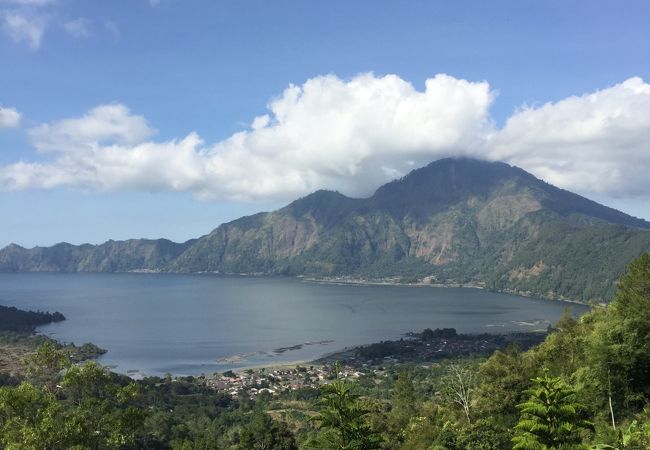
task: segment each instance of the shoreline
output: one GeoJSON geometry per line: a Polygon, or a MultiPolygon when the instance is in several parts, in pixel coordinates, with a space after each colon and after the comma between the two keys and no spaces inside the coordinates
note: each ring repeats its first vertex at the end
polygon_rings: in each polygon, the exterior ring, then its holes
{"type": "MultiPolygon", "coordinates": [[[[432,283],[423,281],[417,282],[408,282],[366,279],[360,278],[348,278],[344,277],[322,278],[306,277],[298,275],[294,277],[304,282],[316,284],[335,285],[364,286],[382,286],[401,287],[424,288],[458,288],[477,289],[497,293],[514,295],[530,299],[569,303],[582,305],[591,307],[592,303],[561,297],[549,297],[539,296],[526,292],[507,289],[495,290],[489,289],[480,284],[452,283],[432,283]]],[[[600,302],[597,306],[606,306],[606,303],[600,302]]]]}
{"type": "Polygon", "coordinates": [[[361,278],[357,279],[331,278],[319,278],[296,276],[295,278],[305,282],[317,284],[340,285],[374,286],[414,287],[455,288],[464,288],[486,290],[486,287],[476,284],[450,283],[431,283],[422,281],[420,282],[404,282],[384,280],[374,280],[361,278]]]}
{"type": "Polygon", "coordinates": [[[245,396],[253,398],[263,393],[274,395],[283,392],[300,389],[317,389],[332,379],[333,366],[338,362],[341,375],[345,378],[357,378],[368,375],[375,377],[405,365],[431,366],[465,358],[487,358],[495,352],[514,344],[525,350],[538,345],[548,336],[548,332],[516,332],[500,335],[486,333],[472,334],[458,334],[454,328],[426,329],[419,333],[409,332],[408,338],[348,347],[323,355],[312,361],[293,361],[279,364],[242,367],[207,375],[200,381],[209,387],[229,393],[235,397],[245,396]]]}
{"type": "MultiPolygon", "coordinates": [[[[237,367],[224,368],[210,372],[204,372],[193,374],[171,374],[173,378],[198,377],[203,376],[208,379],[221,376],[225,373],[232,372],[239,375],[251,371],[293,370],[299,368],[322,368],[330,365],[337,361],[347,365],[358,363],[357,353],[361,350],[384,344],[411,343],[419,342],[421,333],[413,332],[408,332],[403,334],[401,338],[395,338],[356,345],[346,346],[335,350],[329,351],[312,358],[287,360],[283,362],[255,363],[248,364],[237,367]]],[[[497,341],[519,341],[539,338],[547,335],[547,329],[538,328],[529,330],[496,332],[492,330],[482,332],[466,333],[461,333],[449,339],[452,344],[456,341],[470,341],[477,342],[482,338],[497,341]]],[[[451,359],[465,356],[475,353],[479,354],[485,351],[478,349],[474,352],[468,352],[464,349],[456,348],[441,356],[437,355],[435,359],[451,359]]],[[[162,375],[151,375],[140,369],[131,369],[124,372],[116,372],[134,379],[139,379],[149,377],[162,377],[162,375]]],[[[114,367],[106,366],[113,372],[114,367]]],[[[423,358],[422,363],[427,362],[423,358]]]]}
{"type": "Polygon", "coordinates": [[[342,277],[326,277],[320,278],[301,275],[286,275],[261,272],[241,273],[213,271],[181,272],[156,269],[135,269],[131,270],[108,272],[95,271],[83,272],[67,272],[46,270],[42,271],[0,272],[0,274],[34,274],[38,273],[51,274],[108,274],[161,275],[221,276],[228,277],[266,277],[270,278],[277,277],[295,279],[304,282],[317,284],[364,286],[410,287],[455,288],[480,289],[489,292],[514,295],[521,297],[533,299],[569,303],[590,306],[604,307],[609,303],[602,301],[585,301],[572,299],[561,296],[552,297],[513,289],[490,289],[481,283],[433,283],[425,281],[413,282],[406,282],[398,281],[392,277],[381,279],[350,278],[342,277]]]}

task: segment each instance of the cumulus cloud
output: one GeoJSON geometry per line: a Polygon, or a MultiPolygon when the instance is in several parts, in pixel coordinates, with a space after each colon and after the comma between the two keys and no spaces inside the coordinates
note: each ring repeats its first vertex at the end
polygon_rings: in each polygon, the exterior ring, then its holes
{"type": "Polygon", "coordinates": [[[35,50],[40,47],[45,28],[45,21],[41,18],[33,16],[29,16],[21,13],[13,12],[6,12],[2,14],[2,21],[0,26],[5,34],[14,41],[18,43],[26,43],[31,49],[35,50]]]}
{"type": "Polygon", "coordinates": [[[29,135],[32,143],[41,152],[51,151],[69,154],[82,152],[112,145],[132,145],[140,143],[155,134],[155,130],[150,127],[144,117],[132,114],[126,106],[119,104],[111,104],[95,107],[80,118],[62,120],[51,124],[44,124],[30,130],[29,135]]]}
{"type": "Polygon", "coordinates": [[[525,107],[514,114],[488,144],[490,158],[510,162],[524,168],[551,183],[574,191],[620,196],[650,194],[650,85],[636,77],[614,86],[585,95],[571,97],[535,108],[525,107]]]}
{"type": "Polygon", "coordinates": [[[14,108],[5,108],[0,105],[0,130],[7,128],[12,128],[20,126],[21,114],[14,108]]]}
{"type": "Polygon", "coordinates": [[[322,187],[337,188],[353,194],[368,194],[377,185],[435,158],[469,152],[478,145],[491,130],[488,111],[493,97],[486,82],[472,83],[442,74],[427,80],[423,92],[395,75],[380,77],[364,74],[345,81],[332,75],[312,78],[300,86],[290,86],[268,105],[268,114],[253,119],[250,129],[208,146],[194,132],[180,140],[157,142],[148,140],[152,132],[145,119],[134,115],[124,105],[106,105],[95,108],[82,117],[39,126],[29,132],[33,145],[41,152],[55,152],[59,155],[50,163],[21,163],[0,168],[0,183],[6,190],[66,185],[87,189],[115,190],[120,189],[189,190],[204,198],[288,198],[322,187]]]}
{"type": "Polygon", "coordinates": [[[254,118],[251,131],[238,133],[212,147],[210,151],[211,164],[216,175],[226,181],[227,191],[246,193],[253,196],[280,193],[287,190],[293,193],[302,193],[323,186],[330,186],[355,194],[367,194],[378,184],[436,158],[471,151],[490,129],[488,110],[493,97],[486,82],[472,83],[445,75],[439,75],[426,81],[424,91],[419,91],[411,84],[394,75],[379,77],[365,73],[346,82],[332,75],[310,79],[301,86],[291,86],[268,105],[269,114],[254,118]]]}
{"type": "Polygon", "coordinates": [[[157,190],[188,191],[201,198],[253,199],[258,198],[288,199],[322,188],[337,189],[349,195],[366,195],[385,182],[433,160],[448,156],[471,156],[513,163],[552,183],[578,192],[629,195],[650,193],[650,86],[637,77],[606,89],[533,108],[527,106],[516,111],[501,130],[495,128],[488,112],[495,97],[487,82],[471,82],[440,74],[427,80],[421,90],[396,75],[363,74],[346,81],[332,75],[311,78],[301,85],[292,85],[269,103],[267,113],[254,118],[248,128],[216,143],[205,143],[195,132],[176,140],[161,142],[151,139],[155,132],[143,117],[133,114],[124,104],[100,105],[81,117],[41,125],[28,132],[32,143],[49,160],[0,166],[0,189],[8,190],[65,186],[91,190],[157,190]]]}
{"type": "Polygon", "coordinates": [[[67,22],[63,25],[66,32],[71,36],[79,39],[88,37],[90,34],[90,28],[91,24],[89,20],[85,18],[81,17],[67,22]]]}
{"type": "Polygon", "coordinates": [[[74,151],[62,154],[54,163],[34,163],[20,162],[2,167],[0,171],[0,188],[6,190],[15,190],[39,188],[46,189],[64,186],[69,186],[85,190],[113,190],[118,189],[194,191],[200,188],[202,181],[205,177],[205,162],[199,152],[201,141],[194,133],[181,140],[162,143],[143,142],[134,146],[126,146],[117,144],[105,146],[91,145],[84,152],[74,151]]]}

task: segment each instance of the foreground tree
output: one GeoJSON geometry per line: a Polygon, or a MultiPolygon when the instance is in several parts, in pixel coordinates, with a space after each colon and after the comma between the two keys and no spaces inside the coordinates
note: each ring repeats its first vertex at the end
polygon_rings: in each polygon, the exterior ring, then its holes
{"type": "Polygon", "coordinates": [[[89,362],[81,366],[72,366],[66,373],[61,381],[62,391],[64,397],[63,402],[66,407],[64,422],[68,440],[73,444],[88,448],[98,449],[107,448],[118,448],[135,443],[137,435],[144,423],[144,413],[130,404],[138,396],[137,386],[133,383],[122,386],[115,382],[107,369],[93,362],[89,362]]]}
{"type": "Polygon", "coordinates": [[[392,428],[398,432],[404,429],[409,423],[410,419],[416,415],[416,407],[417,403],[411,374],[406,371],[401,371],[395,384],[392,401],[392,407],[390,417],[392,428]]]}
{"type": "Polygon", "coordinates": [[[629,265],[627,272],[620,279],[616,296],[611,306],[613,318],[618,328],[618,335],[613,337],[610,341],[610,351],[613,355],[610,362],[611,372],[621,373],[625,380],[625,402],[632,403],[642,406],[645,398],[650,397],[650,253],[645,253],[629,265]]]}
{"type": "Polygon", "coordinates": [[[455,404],[461,407],[468,423],[471,424],[471,408],[473,395],[474,391],[475,379],[473,371],[468,367],[457,364],[452,364],[449,368],[449,372],[444,381],[447,394],[455,404]]]}
{"type": "Polygon", "coordinates": [[[106,369],[94,363],[68,367],[64,375],[60,375],[61,367],[68,365],[68,359],[54,346],[47,342],[37,350],[36,354],[27,361],[31,368],[33,384],[26,382],[17,387],[0,387],[0,447],[7,449],[52,450],[76,448],[81,449],[113,449],[124,448],[135,444],[137,434],[142,428],[144,415],[142,411],[132,406],[137,391],[134,384],[120,385],[106,369]]]}
{"type": "Polygon", "coordinates": [[[477,377],[480,381],[476,391],[476,407],[478,416],[497,418],[501,419],[508,427],[512,427],[517,422],[519,415],[516,405],[523,402],[526,398],[524,392],[530,385],[530,381],[536,374],[535,365],[527,355],[516,345],[511,345],[502,351],[496,350],[486,362],[479,367],[477,377]]]}
{"type": "Polygon", "coordinates": [[[243,429],[240,435],[240,441],[239,448],[242,450],[297,450],[298,448],[292,433],[284,422],[276,422],[264,411],[259,410],[254,413],[253,418],[248,426],[243,429]]]}
{"type": "Polygon", "coordinates": [[[513,439],[515,450],[578,450],[587,449],[587,446],[582,444],[582,430],[593,429],[593,425],[584,419],[585,408],[575,401],[576,393],[558,377],[550,377],[546,369],[544,375],[533,379],[534,386],[526,391],[529,396],[529,400],[517,406],[521,413],[521,418],[515,428],[516,435],[513,439]]]}
{"type": "Polygon", "coordinates": [[[578,371],[576,379],[587,388],[588,393],[592,398],[592,402],[601,412],[607,412],[612,429],[616,429],[618,421],[644,407],[650,395],[650,254],[645,253],[631,263],[618,284],[618,291],[614,300],[607,309],[598,309],[582,320],[587,328],[585,360],[582,368],[578,371]]]}
{"type": "Polygon", "coordinates": [[[23,361],[29,380],[34,384],[43,386],[51,392],[54,392],[58,378],[60,378],[61,372],[70,367],[72,363],[67,355],[57,347],[53,341],[48,340],[39,346],[34,354],[27,356],[23,361]]]}
{"type": "Polygon", "coordinates": [[[619,433],[616,445],[600,444],[593,446],[591,450],[647,450],[650,446],[650,423],[639,424],[638,420],[634,420],[627,428],[619,433]]]}
{"type": "Polygon", "coordinates": [[[33,450],[64,449],[64,429],[60,426],[61,408],[54,395],[46,389],[41,387],[37,387],[25,382],[17,387],[0,387],[0,447],[9,450],[29,449],[33,450]]]}
{"type": "Polygon", "coordinates": [[[331,443],[332,447],[339,450],[369,450],[379,448],[379,439],[367,423],[366,418],[368,411],[362,406],[358,396],[353,391],[354,385],[341,378],[338,362],[335,366],[336,376],[335,380],[321,388],[322,396],[320,403],[323,409],[312,420],[319,422],[320,429],[329,429],[334,431],[335,441],[331,443]]]}

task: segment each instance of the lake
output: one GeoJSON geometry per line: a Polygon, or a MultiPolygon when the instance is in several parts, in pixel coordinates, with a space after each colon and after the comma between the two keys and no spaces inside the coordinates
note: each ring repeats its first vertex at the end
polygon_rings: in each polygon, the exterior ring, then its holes
{"type": "Polygon", "coordinates": [[[398,338],[407,332],[431,328],[454,327],[461,333],[525,331],[542,328],[558,319],[567,305],[577,314],[588,310],[585,306],[522,297],[467,288],[452,288],[336,285],[305,282],[295,278],[159,274],[78,274],[26,273],[22,274],[0,274],[0,304],[33,310],[58,311],[66,315],[67,321],[40,327],[39,331],[61,341],[78,343],[92,342],[109,351],[98,360],[119,372],[134,375],[195,375],[236,368],[310,360],[345,347],[398,338]]]}

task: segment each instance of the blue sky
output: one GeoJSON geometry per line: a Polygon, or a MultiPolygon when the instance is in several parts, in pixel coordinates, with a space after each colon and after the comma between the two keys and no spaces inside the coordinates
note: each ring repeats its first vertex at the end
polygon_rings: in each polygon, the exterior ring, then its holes
{"type": "Polygon", "coordinates": [[[220,223],[243,215],[280,206],[317,188],[337,189],[351,195],[367,195],[382,182],[441,156],[466,155],[507,160],[553,183],[650,220],[650,86],[649,1],[544,1],[443,2],[439,1],[146,1],[0,0],[0,173],[0,247],[14,241],[25,246],[91,242],[138,237],[166,237],[179,241],[209,232],[220,223]]]}

